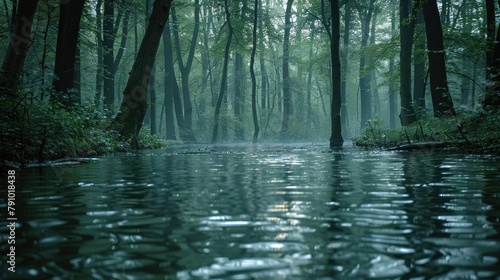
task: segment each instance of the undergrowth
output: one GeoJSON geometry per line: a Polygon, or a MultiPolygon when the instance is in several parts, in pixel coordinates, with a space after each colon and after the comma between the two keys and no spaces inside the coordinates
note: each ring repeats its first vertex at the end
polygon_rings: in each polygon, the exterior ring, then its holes
{"type": "MultiPolygon", "coordinates": [[[[115,133],[106,129],[110,119],[94,107],[87,105],[74,106],[71,111],[67,111],[59,105],[44,101],[26,95],[14,98],[4,96],[0,96],[0,146],[0,166],[16,166],[28,163],[41,162],[60,158],[90,156],[100,155],[131,150],[130,143],[127,139],[122,139],[115,133]]],[[[142,129],[139,138],[139,144],[141,148],[158,148],[163,146],[167,143],[142,129]]]]}
{"type": "Polygon", "coordinates": [[[500,154],[500,131],[497,126],[500,122],[500,114],[496,113],[476,112],[462,112],[456,116],[444,118],[435,118],[427,116],[408,126],[395,129],[386,129],[378,119],[370,120],[362,134],[354,139],[355,145],[369,147],[380,147],[385,148],[415,143],[430,142],[446,142],[467,152],[480,153],[489,153],[500,154]]]}

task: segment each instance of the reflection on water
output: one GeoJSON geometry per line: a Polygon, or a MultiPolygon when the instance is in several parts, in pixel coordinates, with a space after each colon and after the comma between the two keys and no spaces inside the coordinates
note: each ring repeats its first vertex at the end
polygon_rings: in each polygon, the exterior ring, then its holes
{"type": "MultiPolygon", "coordinates": [[[[285,146],[259,145],[261,146],[209,147],[186,146],[169,149],[106,157],[83,166],[23,170],[17,173],[17,207],[18,226],[16,239],[16,279],[42,279],[46,278],[69,279],[364,279],[370,278],[443,279],[494,279],[500,277],[500,195],[498,158],[452,154],[377,152],[349,148],[333,152],[322,146],[295,145],[285,146]]],[[[2,227],[1,252],[6,250],[6,228],[2,227]]],[[[2,268],[3,278],[14,275],[2,268]]],[[[3,194],[2,209],[6,206],[3,194]]]]}

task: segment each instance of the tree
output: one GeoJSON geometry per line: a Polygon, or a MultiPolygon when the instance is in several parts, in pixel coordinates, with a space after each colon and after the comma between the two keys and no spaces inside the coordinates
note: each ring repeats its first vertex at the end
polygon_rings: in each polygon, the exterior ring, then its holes
{"type": "MultiPolygon", "coordinates": [[[[396,97],[396,88],[394,80],[395,79],[389,78],[388,99],[389,97],[389,118],[390,128],[392,129],[396,128],[396,116],[397,112],[396,97]]],[[[390,0],[391,6],[391,36],[395,38],[396,22],[396,10],[395,8],[396,4],[396,0],[390,0]]],[[[391,56],[389,62],[389,74],[394,73],[395,64],[395,60],[394,56],[391,56]]]]}
{"type": "Polygon", "coordinates": [[[103,83],[103,78],[104,74],[103,69],[103,51],[102,28],[102,18],[101,9],[103,0],[97,0],[95,9],[96,13],[96,30],[97,56],[97,67],[95,77],[96,75],[96,84],[94,104],[98,109],[101,104],[101,98],[103,83]]]}
{"type": "Polygon", "coordinates": [[[375,5],[375,0],[370,0],[368,8],[364,7],[360,5],[357,6],[359,14],[362,19],[361,28],[362,37],[361,42],[361,54],[359,66],[359,82],[361,106],[361,127],[363,128],[371,117],[372,113],[372,109],[371,92],[371,83],[370,74],[366,69],[366,56],[362,50],[367,46],[370,32],[370,25],[372,16],[374,12],[375,5]]]}
{"type": "Polygon", "coordinates": [[[434,114],[435,117],[439,117],[453,115],[455,114],[452,99],[449,90],[446,69],[442,27],[436,0],[420,0],[422,5],[426,30],[430,82],[431,92],[434,114]]]}
{"type": "Polygon", "coordinates": [[[347,1],[344,5],[344,23],[343,46],[343,51],[341,57],[342,61],[341,68],[342,66],[341,73],[341,117],[342,133],[347,137],[349,137],[348,124],[348,119],[346,99],[347,85],[347,74],[349,39],[352,13],[351,10],[351,1],[347,1]]]}
{"type": "Polygon", "coordinates": [[[147,105],[146,94],[153,65],[155,61],[156,54],[164,27],[167,22],[172,0],[154,0],[153,8],[145,34],[142,41],[123,94],[123,99],[119,110],[112,123],[111,128],[119,133],[122,137],[131,139],[133,147],[138,148],[137,138],[143,122],[146,113],[147,105]]]}
{"type": "Polygon", "coordinates": [[[411,124],[416,121],[416,116],[414,110],[412,99],[412,72],[411,68],[412,60],[412,53],[414,37],[415,19],[411,15],[411,5],[410,4],[412,0],[400,0],[399,8],[400,14],[400,42],[401,46],[400,53],[400,98],[401,106],[400,117],[401,125],[406,126],[411,124]]]}
{"type": "Polygon", "coordinates": [[[192,119],[193,111],[189,87],[189,79],[196,46],[198,41],[197,40],[200,23],[200,7],[199,0],[195,0],[194,15],[194,26],[192,38],[189,47],[188,54],[185,64],[183,59],[182,54],[178,29],[176,12],[175,7],[172,12],[172,18],[174,25],[173,31],[178,62],[181,75],[184,110],[184,129],[180,133],[181,139],[191,142],[197,142],[192,129],[192,119]]]}
{"type": "Polygon", "coordinates": [[[4,59],[0,73],[0,87],[2,94],[13,94],[18,88],[20,84],[20,77],[26,58],[31,38],[31,31],[34,15],[38,4],[38,0],[20,0],[19,2],[16,16],[12,15],[13,29],[4,59]]]}
{"type": "Polygon", "coordinates": [[[496,37],[495,34],[496,25],[495,20],[495,6],[493,0],[486,0],[486,7],[487,19],[486,23],[487,27],[487,45],[488,49],[486,54],[487,68],[486,78],[489,83],[488,83],[483,104],[483,108],[486,110],[496,110],[500,109],[500,44],[497,43],[500,38],[500,27],[496,32],[496,37]]]}
{"type": "Polygon", "coordinates": [[[331,54],[332,76],[332,83],[333,87],[332,89],[331,112],[331,127],[330,146],[335,147],[342,146],[343,142],[341,131],[341,80],[341,69],[339,49],[340,47],[340,24],[339,5],[338,0],[330,0],[331,16],[330,49],[331,54]]]}
{"type": "MultiPolygon", "coordinates": [[[[166,139],[172,140],[176,139],[175,131],[174,116],[174,90],[175,76],[173,64],[174,63],[173,58],[172,51],[171,34],[169,24],[167,23],[164,29],[163,37],[164,53],[164,62],[165,66],[164,81],[164,99],[166,118],[166,139]]],[[[180,107],[180,112],[182,115],[182,110],[180,107]]]]}
{"type": "Polygon", "coordinates": [[[225,47],[223,69],[219,93],[216,105],[214,116],[214,121],[212,133],[212,138],[211,143],[216,143],[217,142],[219,126],[220,116],[220,112],[222,104],[226,89],[229,57],[231,43],[233,35],[233,28],[231,24],[230,14],[229,10],[228,1],[224,0],[224,6],[228,31],[227,39],[225,47]]]}
{"type": "Polygon", "coordinates": [[[291,24],[292,8],[293,0],[288,0],[285,13],[285,27],[283,43],[283,107],[283,114],[281,130],[280,135],[280,139],[285,140],[288,136],[288,131],[291,106],[292,99],[290,85],[289,65],[289,61],[290,53],[289,55],[290,36],[291,24]]]}
{"type": "Polygon", "coordinates": [[[257,84],[256,80],[254,67],[257,44],[257,32],[258,20],[259,0],[255,0],[254,3],[253,31],[252,42],[252,47],[250,63],[250,72],[252,84],[252,91],[251,95],[252,103],[252,113],[254,128],[254,132],[252,140],[253,143],[256,143],[258,138],[259,132],[259,126],[257,112],[256,88],[256,84],[257,84]]]}
{"type": "MultiPolygon", "coordinates": [[[[414,48],[414,79],[413,93],[414,109],[418,108],[419,112],[425,112],[425,75],[426,77],[425,68],[425,37],[417,35],[415,39],[416,40],[414,48]]],[[[422,11],[417,11],[416,27],[418,32],[422,31],[424,27],[424,20],[422,11]]]]}
{"type": "Polygon", "coordinates": [[[82,14],[85,0],[74,0],[72,1],[63,1],[60,5],[60,14],[57,40],[56,55],[54,70],[55,77],[53,84],[56,96],[52,97],[58,100],[67,108],[71,108],[76,98],[74,92],[72,92],[74,85],[75,62],[76,56],[78,36],[80,28],[80,21],[82,14]]]}
{"type": "Polygon", "coordinates": [[[110,114],[113,114],[115,102],[115,78],[119,63],[123,55],[125,48],[128,30],[128,25],[130,13],[130,8],[119,7],[119,12],[115,20],[115,5],[118,3],[114,0],[104,0],[104,6],[102,38],[98,38],[98,40],[102,40],[102,45],[103,49],[102,53],[104,98],[104,108],[107,109],[110,114]],[[122,36],[119,48],[115,58],[114,51],[114,46],[120,22],[123,16],[122,31],[122,36]]]}

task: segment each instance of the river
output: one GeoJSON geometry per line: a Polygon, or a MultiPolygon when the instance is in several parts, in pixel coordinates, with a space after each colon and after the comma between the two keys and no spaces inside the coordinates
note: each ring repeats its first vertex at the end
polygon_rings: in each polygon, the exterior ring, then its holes
{"type": "MultiPolygon", "coordinates": [[[[3,253],[1,277],[16,279],[401,279],[500,279],[500,162],[498,157],[427,151],[411,152],[377,151],[348,147],[338,150],[330,150],[327,144],[279,144],[201,146],[193,145],[179,146],[158,150],[105,156],[83,165],[32,168],[16,171],[16,245],[15,272],[8,271],[3,253]]],[[[8,226],[0,229],[2,252],[7,251],[8,226]]],[[[6,208],[7,195],[3,190],[2,209],[6,208]]],[[[2,210],[0,217],[3,223],[8,215],[2,210]]]]}

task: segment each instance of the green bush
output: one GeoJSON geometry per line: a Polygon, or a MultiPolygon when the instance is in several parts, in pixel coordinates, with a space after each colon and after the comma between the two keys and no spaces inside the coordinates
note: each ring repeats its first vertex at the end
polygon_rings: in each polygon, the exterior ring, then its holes
{"type": "Polygon", "coordinates": [[[420,120],[408,126],[395,129],[384,129],[382,123],[376,120],[370,120],[366,128],[361,135],[355,138],[354,141],[358,146],[377,147],[389,147],[407,144],[425,142],[448,142],[469,152],[476,152],[499,153],[499,147],[500,131],[497,124],[500,123],[500,116],[497,112],[488,114],[470,111],[472,112],[460,112],[458,116],[443,118],[435,118],[427,116],[423,116],[420,120]]]}
{"type": "MultiPolygon", "coordinates": [[[[67,110],[57,103],[37,100],[29,95],[14,97],[0,96],[0,128],[2,132],[0,139],[0,150],[1,160],[0,165],[14,165],[45,161],[60,158],[84,156],[92,156],[115,152],[121,152],[130,150],[130,142],[121,140],[118,135],[107,129],[110,119],[94,107],[89,105],[79,105],[67,110]]],[[[158,148],[167,144],[164,141],[147,133],[143,129],[140,134],[139,141],[141,148],[158,148]]]]}

